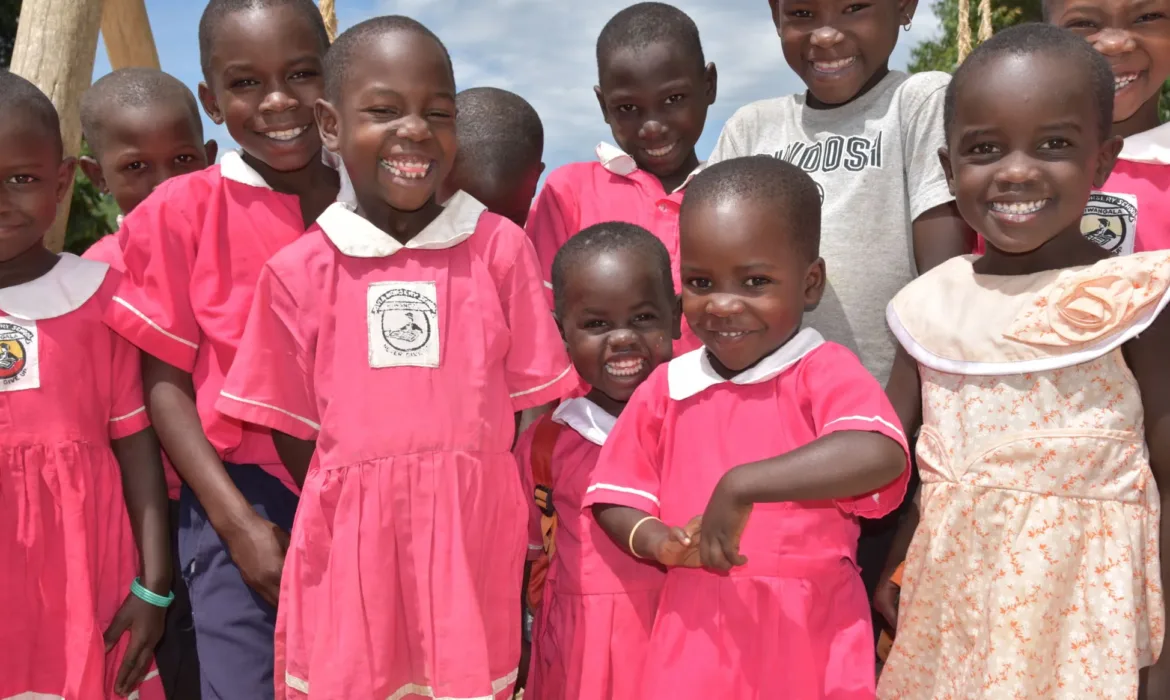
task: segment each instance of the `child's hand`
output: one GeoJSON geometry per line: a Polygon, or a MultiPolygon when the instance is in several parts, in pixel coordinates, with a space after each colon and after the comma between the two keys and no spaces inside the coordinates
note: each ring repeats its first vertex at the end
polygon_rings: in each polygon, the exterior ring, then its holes
{"type": "Polygon", "coordinates": [[[150,667],[156,647],[164,631],[166,609],[148,603],[129,593],[103,636],[107,653],[114,648],[124,633],[129,631],[130,639],[115,682],[115,693],[124,697],[128,695],[140,684],[150,667]]]}
{"type": "Polygon", "coordinates": [[[885,619],[892,629],[897,629],[898,610],[900,594],[900,587],[887,576],[883,577],[876,587],[873,598],[873,608],[885,619]]]}
{"type": "Polygon", "coordinates": [[[285,557],[289,544],[289,534],[276,525],[256,515],[249,524],[225,538],[231,556],[246,583],[274,607],[278,604],[282,571],[285,557]]]}
{"type": "Polygon", "coordinates": [[[699,568],[701,565],[698,546],[701,517],[697,516],[688,523],[685,528],[671,527],[667,530],[667,535],[654,544],[654,558],[661,564],[667,567],[676,567],[699,568]]]}
{"type": "Polygon", "coordinates": [[[718,484],[701,519],[701,526],[699,538],[699,548],[703,567],[720,571],[727,571],[734,566],[741,566],[747,563],[747,558],[739,554],[740,540],[752,510],[752,504],[742,502],[733,494],[733,489],[728,486],[729,481],[725,476],[718,484]]]}

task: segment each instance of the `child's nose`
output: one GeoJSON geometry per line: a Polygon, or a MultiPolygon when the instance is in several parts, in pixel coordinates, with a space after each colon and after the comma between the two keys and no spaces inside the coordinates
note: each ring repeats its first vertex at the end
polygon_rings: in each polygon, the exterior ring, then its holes
{"type": "Polygon", "coordinates": [[[270,90],[265,96],[260,105],[260,111],[265,112],[281,112],[293,109],[298,106],[298,101],[286,90],[281,87],[270,90]]]}
{"type": "Polygon", "coordinates": [[[1021,153],[1014,153],[1008,155],[1002,162],[1001,167],[995,172],[995,180],[1003,184],[1016,185],[1027,183],[1037,178],[1037,169],[1035,161],[1021,153]]]}
{"type": "Polygon", "coordinates": [[[415,141],[420,141],[425,139],[430,131],[426,120],[414,115],[406,115],[398,122],[396,133],[399,138],[415,141]]]}
{"type": "Polygon", "coordinates": [[[1136,48],[1133,36],[1128,30],[1113,28],[1106,28],[1089,38],[1097,51],[1107,56],[1124,54],[1132,51],[1136,48]]]}
{"type": "Polygon", "coordinates": [[[632,329],[626,328],[619,328],[609,334],[607,340],[609,345],[612,350],[625,350],[635,346],[638,342],[638,336],[632,329]]]}
{"type": "Polygon", "coordinates": [[[729,317],[743,312],[743,301],[738,297],[733,295],[723,294],[716,294],[709,297],[707,308],[707,312],[712,315],[720,317],[729,317]]]}
{"type": "Polygon", "coordinates": [[[832,26],[823,26],[814,30],[810,38],[813,45],[822,48],[830,48],[834,46],[843,39],[843,35],[839,30],[832,26]]]}
{"type": "Polygon", "coordinates": [[[661,136],[666,130],[665,126],[657,118],[652,116],[651,118],[644,122],[639,132],[639,137],[645,140],[653,139],[661,136]]]}

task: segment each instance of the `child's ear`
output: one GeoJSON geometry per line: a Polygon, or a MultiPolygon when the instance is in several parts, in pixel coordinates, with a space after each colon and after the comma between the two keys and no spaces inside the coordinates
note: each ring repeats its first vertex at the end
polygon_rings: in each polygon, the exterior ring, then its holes
{"type": "Polygon", "coordinates": [[[600,86],[595,86],[594,91],[605,122],[608,125],[610,121],[604,98],[600,86]]]}
{"type": "Polygon", "coordinates": [[[77,165],[77,159],[73,157],[67,157],[63,159],[59,168],[56,198],[59,205],[69,194],[74,178],[77,165]]]}
{"type": "Polygon", "coordinates": [[[224,123],[224,117],[214,93],[206,82],[200,82],[198,86],[198,96],[201,104],[205,112],[208,116],[215,124],[220,125],[224,123]]]}
{"type": "Polygon", "coordinates": [[[714,104],[716,100],[718,77],[716,65],[713,62],[708,64],[705,69],[706,95],[708,105],[714,104]]]}
{"type": "Polygon", "coordinates": [[[322,142],[327,149],[336,153],[339,149],[339,121],[337,111],[332,104],[323,99],[318,99],[314,106],[314,111],[322,142]]]}
{"type": "Polygon", "coordinates": [[[109,193],[107,185],[100,165],[92,156],[82,156],[78,161],[78,165],[86,176],[101,193],[105,194],[109,193]]]}
{"type": "Polygon", "coordinates": [[[215,165],[218,154],[218,144],[214,139],[206,141],[204,148],[205,155],[207,166],[215,165]]]}
{"type": "Polygon", "coordinates": [[[682,307],[682,298],[680,293],[673,296],[672,311],[672,338],[678,341],[681,337],[682,307]]]}
{"type": "Polygon", "coordinates": [[[826,282],[826,266],[823,258],[818,257],[809,267],[806,272],[804,292],[805,312],[811,312],[818,306],[823,294],[826,282]]]}
{"type": "Polygon", "coordinates": [[[1114,167],[1123,146],[1123,138],[1116,136],[1112,136],[1104,141],[1099,152],[1097,167],[1094,177],[1094,187],[1099,188],[1103,187],[1114,167]]]}
{"type": "Polygon", "coordinates": [[[939,148],[938,154],[943,171],[947,181],[949,191],[952,196],[956,196],[956,188],[951,161],[949,155],[949,149],[945,146],[939,148]]]}
{"type": "Polygon", "coordinates": [[[915,14],[918,2],[918,0],[898,0],[899,24],[904,27],[908,27],[915,14]]]}

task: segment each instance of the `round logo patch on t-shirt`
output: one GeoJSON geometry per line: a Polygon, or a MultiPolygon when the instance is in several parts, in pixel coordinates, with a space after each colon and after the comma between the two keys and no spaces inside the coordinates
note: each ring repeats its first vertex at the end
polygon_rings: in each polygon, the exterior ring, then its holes
{"type": "Polygon", "coordinates": [[[1081,223],[1081,232],[1088,239],[1114,255],[1127,255],[1134,252],[1137,211],[1137,199],[1134,195],[1119,193],[1093,192],[1085,208],[1081,223]]]}

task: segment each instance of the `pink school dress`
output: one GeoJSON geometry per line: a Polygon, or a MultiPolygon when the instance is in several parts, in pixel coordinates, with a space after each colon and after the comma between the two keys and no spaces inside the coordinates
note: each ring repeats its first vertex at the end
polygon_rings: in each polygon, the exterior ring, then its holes
{"type": "Polygon", "coordinates": [[[1100,191],[1093,192],[1085,209],[1081,229],[1084,235],[1114,254],[1152,251],[1170,248],[1170,123],[1126,138],[1122,151],[1108,179],[1100,191]]]}
{"type": "Polygon", "coordinates": [[[901,592],[897,635],[877,688],[882,700],[1006,700],[1020,697],[1043,700],[1131,700],[1137,697],[1139,670],[1158,659],[1166,629],[1161,576],[1159,489],[1150,467],[1141,391],[1123,356],[1123,344],[1143,332],[1170,302],[1170,251],[1119,256],[1088,266],[1014,276],[977,275],[971,256],[952,258],[905,287],[890,303],[886,317],[897,338],[917,362],[922,384],[923,424],[917,446],[922,515],[907,554],[901,592]]]}
{"type": "MultiPolygon", "coordinates": [[[[692,173],[682,185],[668,194],[657,177],[638,168],[633,157],[613,145],[602,143],[596,147],[597,162],[572,163],[561,167],[550,174],[535,201],[526,224],[526,230],[535,247],[550,305],[552,301],[551,269],[555,255],[570,237],[592,225],[613,221],[633,223],[646,229],[662,241],[670,256],[674,288],[680,292],[679,239],[679,211],[686,186],[702,166],[692,173]]],[[[682,337],[673,344],[675,357],[698,348],[701,343],[683,319],[682,337]]]]}
{"type": "MultiPolygon", "coordinates": [[[[139,555],[125,506],[121,470],[109,442],[138,433],[149,426],[142,395],[138,352],[104,325],[101,318],[118,282],[118,275],[103,264],[63,253],[55,267],[39,279],[0,292],[0,511],[0,697],[45,700],[114,700],[113,685],[130,637],[125,634],[112,652],[106,654],[102,637],[138,575],[139,555]]],[[[145,681],[129,698],[163,700],[162,682],[153,666],[145,681]]]]}
{"type": "Polygon", "coordinates": [[[277,698],[505,698],[516,680],[520,648],[520,599],[527,508],[511,449],[515,411],[551,402],[570,392],[577,380],[542,295],[535,257],[522,230],[459,192],[433,222],[404,246],[341,203],[330,206],[305,236],[272,258],[262,272],[247,330],[218,405],[228,415],[317,443],[314,461],[305,482],[283,574],[276,635],[277,698]]]}
{"type": "MultiPolygon", "coordinates": [[[[668,571],[652,634],[641,697],[650,700],[733,698],[740,700],[873,700],[875,679],[870,607],[855,561],[860,517],[879,517],[894,510],[904,497],[909,475],[908,467],[897,480],[872,493],[835,501],[756,504],[742,536],[741,551],[749,562],[722,575],[703,569],[675,568],[668,571]]],[[[705,349],[689,353],[656,370],[637,391],[603,448],[584,506],[601,503],[631,506],[679,527],[703,512],[720,477],[736,466],[783,454],[838,430],[878,432],[907,447],[899,422],[878,383],[846,348],[825,341],[814,329],[804,329],[778,350],[732,380],[724,380],[712,369],[705,349]]]]}
{"type": "MultiPolygon", "coordinates": [[[[562,402],[550,419],[563,426],[551,455],[552,501],[558,516],[555,553],[552,558],[534,628],[532,660],[525,695],[526,700],[635,700],[641,698],[640,684],[660,592],[666,576],[659,566],[636,558],[617,546],[601,529],[591,513],[581,507],[602,447],[617,420],[587,398],[577,398],[562,402]]],[[[520,437],[516,450],[526,494],[532,494],[535,486],[530,461],[534,432],[532,428],[520,437]]],[[[529,547],[541,548],[540,514],[531,498],[529,547]]]]}

